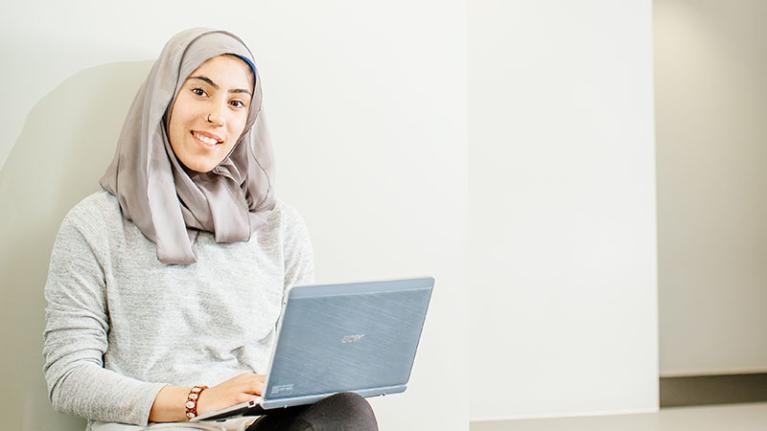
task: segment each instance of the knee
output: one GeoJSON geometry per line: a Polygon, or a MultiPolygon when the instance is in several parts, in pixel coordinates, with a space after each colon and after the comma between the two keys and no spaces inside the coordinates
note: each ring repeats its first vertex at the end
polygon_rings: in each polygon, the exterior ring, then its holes
{"type": "Polygon", "coordinates": [[[377,431],[378,429],[376,417],[368,401],[363,397],[355,393],[349,392],[342,392],[331,396],[321,401],[327,409],[334,412],[346,425],[341,429],[372,431],[377,431]]]}
{"type": "Polygon", "coordinates": [[[367,400],[363,397],[353,392],[342,392],[332,395],[327,399],[331,400],[335,403],[351,406],[350,407],[362,407],[366,406],[369,408],[370,406],[367,400]]]}

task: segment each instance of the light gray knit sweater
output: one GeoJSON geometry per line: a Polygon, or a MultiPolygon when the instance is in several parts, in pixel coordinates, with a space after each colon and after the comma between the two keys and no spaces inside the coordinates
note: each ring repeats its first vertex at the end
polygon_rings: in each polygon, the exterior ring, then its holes
{"type": "Polygon", "coordinates": [[[304,221],[295,209],[279,201],[264,226],[252,234],[248,242],[218,244],[210,233],[200,233],[194,246],[197,262],[190,265],[165,265],[158,261],[154,244],[145,237],[133,223],[122,218],[117,198],[102,190],[82,200],[64,218],[53,248],[45,291],[47,302],[43,352],[45,376],[51,401],[56,410],[85,417],[92,421],[113,422],[146,425],[151,407],[158,392],[166,384],[186,386],[201,385],[213,386],[241,372],[250,371],[265,373],[284,290],[287,286],[313,282],[313,260],[311,244],[304,221]]]}

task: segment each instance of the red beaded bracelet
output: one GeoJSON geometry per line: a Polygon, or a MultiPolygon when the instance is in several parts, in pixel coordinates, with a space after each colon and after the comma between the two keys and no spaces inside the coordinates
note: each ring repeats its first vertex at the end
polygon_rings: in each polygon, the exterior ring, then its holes
{"type": "Polygon", "coordinates": [[[200,394],[206,389],[208,389],[208,386],[194,386],[190,391],[187,398],[185,405],[186,412],[186,416],[188,419],[192,419],[198,416],[197,408],[197,404],[199,400],[200,394]]]}

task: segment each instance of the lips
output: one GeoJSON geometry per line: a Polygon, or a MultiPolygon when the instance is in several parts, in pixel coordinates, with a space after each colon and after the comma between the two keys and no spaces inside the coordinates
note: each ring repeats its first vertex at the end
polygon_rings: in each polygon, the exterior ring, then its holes
{"type": "Polygon", "coordinates": [[[208,132],[200,131],[191,131],[192,136],[198,141],[206,145],[210,146],[214,146],[223,143],[223,139],[216,135],[208,132]]]}

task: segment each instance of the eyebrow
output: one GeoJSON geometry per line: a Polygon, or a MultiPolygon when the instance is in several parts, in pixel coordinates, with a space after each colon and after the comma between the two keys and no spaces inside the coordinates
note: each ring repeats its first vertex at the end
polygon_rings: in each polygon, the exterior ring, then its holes
{"type": "MultiPolygon", "coordinates": [[[[220,87],[208,77],[200,75],[201,76],[192,76],[188,78],[191,79],[196,79],[201,80],[207,83],[216,89],[219,89],[220,87]]],[[[244,93],[248,94],[252,96],[251,92],[245,89],[231,89],[227,91],[230,93],[244,93]]]]}

